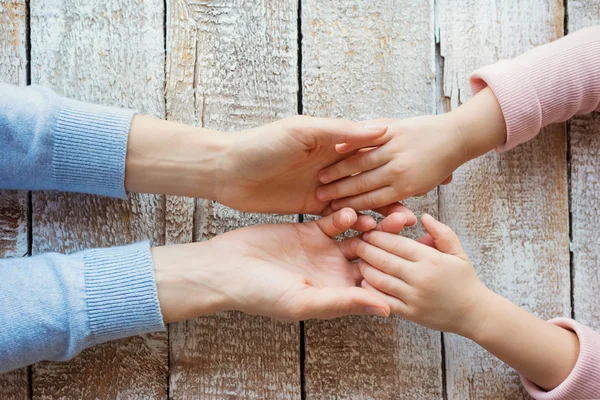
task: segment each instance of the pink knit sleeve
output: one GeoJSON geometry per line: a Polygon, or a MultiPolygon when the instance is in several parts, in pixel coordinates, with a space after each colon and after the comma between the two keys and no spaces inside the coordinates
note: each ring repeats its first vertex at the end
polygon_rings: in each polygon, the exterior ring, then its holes
{"type": "Polygon", "coordinates": [[[600,335],[589,328],[580,324],[573,320],[565,318],[557,318],[548,322],[574,332],[578,335],[580,347],[579,355],[575,366],[570,375],[556,388],[548,392],[543,390],[527,379],[521,376],[522,381],[529,394],[535,399],[543,400],[566,399],[600,399],[600,335]]]}
{"type": "Polygon", "coordinates": [[[600,27],[593,27],[574,32],[559,40],[533,49],[514,59],[501,61],[495,64],[476,70],[470,77],[471,88],[475,94],[489,85],[499,102],[507,125],[507,140],[497,151],[507,150],[535,137],[542,127],[552,123],[565,121],[574,115],[600,110],[600,27]]]}

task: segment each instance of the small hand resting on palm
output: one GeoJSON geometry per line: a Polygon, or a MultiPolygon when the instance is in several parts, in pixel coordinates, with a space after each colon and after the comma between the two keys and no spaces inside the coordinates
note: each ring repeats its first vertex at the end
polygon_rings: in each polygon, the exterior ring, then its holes
{"type": "MultiPolygon", "coordinates": [[[[390,307],[384,299],[359,286],[363,278],[356,264],[351,262],[357,259],[354,242],[360,239],[356,236],[338,242],[334,237],[346,231],[356,223],[358,216],[354,210],[345,208],[317,221],[250,226],[229,232],[204,242],[156,248],[152,249],[161,308],[166,323],[221,311],[233,310],[285,320],[328,319],[352,314],[386,316],[390,315],[390,307]]],[[[393,210],[403,210],[402,205],[390,206],[390,214],[375,229],[398,234],[407,222],[407,215],[393,210]]]]}

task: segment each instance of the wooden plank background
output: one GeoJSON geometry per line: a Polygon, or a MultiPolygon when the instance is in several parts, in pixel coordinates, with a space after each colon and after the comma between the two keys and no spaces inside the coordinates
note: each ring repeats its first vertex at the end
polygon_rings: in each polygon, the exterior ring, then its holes
{"type": "MultiPolygon", "coordinates": [[[[515,55],[575,30],[600,23],[600,0],[532,0],[494,3],[481,0],[372,1],[276,0],[147,0],[141,3],[122,0],[0,0],[0,81],[19,85],[42,84],[68,97],[110,105],[134,108],[153,116],[226,131],[242,130],[301,112],[308,115],[362,119],[442,113],[458,106],[469,98],[468,74],[478,67],[515,55]]],[[[167,333],[146,335],[94,347],[67,363],[43,363],[0,376],[0,399],[235,399],[239,398],[324,399],[514,399],[527,397],[513,371],[469,341],[454,335],[442,335],[403,320],[356,317],[324,322],[283,323],[233,312],[172,324],[167,333]]],[[[484,283],[542,318],[571,315],[600,330],[600,309],[594,296],[600,291],[600,253],[590,232],[600,223],[599,191],[600,115],[595,114],[550,127],[535,140],[503,155],[490,154],[459,169],[452,184],[408,204],[417,212],[438,215],[458,232],[484,283]]],[[[2,191],[0,195],[0,257],[18,257],[50,251],[70,252],[85,248],[116,245],[149,238],[155,245],[199,241],[244,225],[295,220],[299,217],[239,213],[214,202],[167,196],[132,195],[126,202],[78,194],[2,191]]],[[[406,234],[413,237],[421,233],[414,228],[406,234]]]]}

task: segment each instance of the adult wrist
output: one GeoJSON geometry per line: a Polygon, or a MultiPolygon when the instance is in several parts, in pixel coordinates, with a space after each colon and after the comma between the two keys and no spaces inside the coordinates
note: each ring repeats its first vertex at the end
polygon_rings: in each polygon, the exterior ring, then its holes
{"type": "Polygon", "coordinates": [[[219,188],[226,177],[226,154],[230,145],[228,134],[148,117],[137,115],[133,120],[129,136],[126,161],[125,184],[126,190],[130,192],[162,194],[204,198],[214,200],[218,197],[219,188]]]}
{"type": "Polygon", "coordinates": [[[229,305],[231,302],[227,293],[228,282],[224,274],[219,271],[218,256],[213,249],[210,241],[203,242],[157,247],[151,249],[154,265],[159,302],[164,321],[168,323],[198,317],[232,309],[229,305]]]}

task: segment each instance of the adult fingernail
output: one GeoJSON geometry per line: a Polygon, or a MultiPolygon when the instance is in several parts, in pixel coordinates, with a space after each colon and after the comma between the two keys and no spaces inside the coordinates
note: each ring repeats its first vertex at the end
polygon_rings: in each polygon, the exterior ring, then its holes
{"type": "Polygon", "coordinates": [[[366,306],[365,311],[367,314],[382,317],[386,317],[390,316],[388,314],[383,308],[379,307],[367,307],[366,306]]]}
{"type": "Polygon", "coordinates": [[[370,232],[367,232],[363,233],[363,240],[367,241],[370,236],[370,232]]]}
{"type": "Polygon", "coordinates": [[[367,130],[374,132],[382,132],[386,130],[387,128],[387,124],[367,124],[363,127],[367,130]]]}
{"type": "Polygon", "coordinates": [[[317,198],[321,201],[323,201],[327,200],[327,193],[325,189],[318,189],[316,193],[317,198]]]}
{"type": "Polygon", "coordinates": [[[326,172],[324,171],[323,171],[319,173],[319,180],[323,183],[328,183],[328,177],[326,172]]]}

